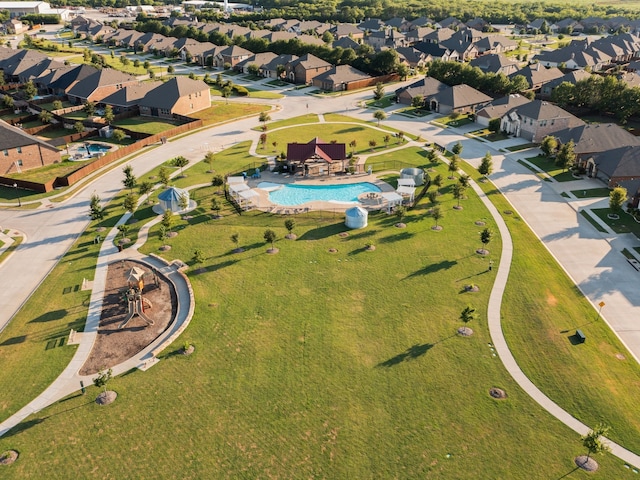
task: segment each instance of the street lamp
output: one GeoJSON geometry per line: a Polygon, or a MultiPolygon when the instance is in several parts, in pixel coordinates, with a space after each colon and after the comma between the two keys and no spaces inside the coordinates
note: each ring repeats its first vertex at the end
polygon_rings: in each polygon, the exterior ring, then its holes
{"type": "Polygon", "coordinates": [[[18,192],[18,187],[17,183],[14,183],[13,186],[16,192],[17,197],[18,201],[19,207],[21,207],[21,200],[20,196],[18,192]]]}

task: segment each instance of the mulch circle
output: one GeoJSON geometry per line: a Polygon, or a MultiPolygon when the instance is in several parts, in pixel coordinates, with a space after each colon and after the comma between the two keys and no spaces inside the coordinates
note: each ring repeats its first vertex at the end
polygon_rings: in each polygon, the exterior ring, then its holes
{"type": "Polygon", "coordinates": [[[192,354],[195,350],[195,346],[193,345],[189,345],[189,347],[185,350],[183,347],[181,350],[181,354],[187,356],[192,354]]]}
{"type": "Polygon", "coordinates": [[[169,245],[163,245],[158,249],[161,251],[167,251],[171,250],[171,246],[169,245]]]}
{"type": "Polygon", "coordinates": [[[116,400],[117,396],[117,393],[113,391],[107,391],[99,394],[95,401],[98,405],[108,405],[112,403],[116,400]]]}
{"type": "Polygon", "coordinates": [[[406,224],[401,222],[395,224],[395,227],[401,229],[406,228],[406,224]]]}
{"type": "Polygon", "coordinates": [[[431,229],[435,231],[440,231],[444,228],[443,227],[438,225],[439,226],[432,226],[431,229]]]}
{"type": "Polygon", "coordinates": [[[340,234],[339,232],[339,237],[344,238],[348,237],[349,235],[349,233],[347,232],[341,232],[340,234]]]}
{"type": "Polygon", "coordinates": [[[513,213],[513,211],[509,210],[505,210],[503,213],[506,215],[512,215],[513,213]]]}
{"type": "Polygon", "coordinates": [[[580,468],[586,471],[592,472],[597,470],[599,467],[598,463],[592,458],[588,458],[584,455],[580,455],[574,459],[575,464],[580,468]]]}
{"type": "Polygon", "coordinates": [[[98,232],[102,232],[106,230],[106,227],[99,227],[94,231],[98,232]]]}
{"type": "Polygon", "coordinates": [[[334,248],[331,248],[327,251],[330,253],[337,253],[338,251],[338,250],[334,248]]]}
{"type": "Polygon", "coordinates": [[[366,247],[366,251],[375,251],[376,249],[375,245],[370,245],[366,247]]]}
{"type": "Polygon", "coordinates": [[[131,239],[127,238],[122,238],[124,239],[120,239],[118,243],[120,244],[118,245],[125,245],[129,243],[131,243],[131,239]]]}
{"type": "Polygon", "coordinates": [[[241,247],[235,249],[231,252],[235,254],[241,253],[245,251],[245,249],[241,247]]]}
{"type": "Polygon", "coordinates": [[[0,465],[10,465],[14,463],[18,458],[19,457],[19,453],[17,451],[13,450],[9,450],[4,452],[0,455],[0,465]]]}
{"type": "Polygon", "coordinates": [[[290,234],[285,235],[285,238],[289,240],[295,240],[297,239],[297,235],[292,233],[290,234]]]}
{"type": "Polygon", "coordinates": [[[503,399],[507,398],[507,395],[505,391],[499,388],[494,387],[489,390],[489,392],[490,396],[496,399],[503,399]]]}
{"type": "Polygon", "coordinates": [[[486,224],[486,222],[482,221],[477,221],[476,220],[475,225],[480,226],[485,226],[486,224]]]}
{"type": "Polygon", "coordinates": [[[461,327],[457,329],[457,332],[459,335],[467,337],[473,335],[473,333],[474,333],[472,329],[468,327],[461,327]]]}
{"type": "Polygon", "coordinates": [[[624,360],[627,358],[622,354],[618,353],[614,356],[618,359],[620,360],[624,360]]]}
{"type": "Polygon", "coordinates": [[[459,205],[455,205],[454,207],[453,205],[453,209],[458,210],[463,210],[463,206],[459,205]]]}
{"type": "Polygon", "coordinates": [[[476,248],[476,253],[484,256],[489,254],[489,251],[485,249],[481,248],[477,249],[476,248]]]}
{"type": "Polygon", "coordinates": [[[465,285],[465,291],[470,292],[478,292],[480,289],[478,285],[472,284],[470,285],[465,285]]]}
{"type": "Polygon", "coordinates": [[[177,236],[178,234],[178,232],[169,232],[165,235],[169,238],[173,238],[177,236]]]}
{"type": "Polygon", "coordinates": [[[275,254],[279,253],[279,249],[274,247],[275,248],[271,248],[267,249],[267,254],[275,254]]]}

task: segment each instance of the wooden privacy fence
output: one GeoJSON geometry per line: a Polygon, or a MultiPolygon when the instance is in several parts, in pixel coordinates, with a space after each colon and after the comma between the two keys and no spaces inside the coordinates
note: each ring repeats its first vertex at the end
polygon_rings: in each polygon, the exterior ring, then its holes
{"type": "Polygon", "coordinates": [[[345,90],[354,90],[376,85],[378,83],[385,83],[395,81],[397,81],[401,78],[396,74],[390,74],[366,79],[358,80],[346,83],[345,90]]]}

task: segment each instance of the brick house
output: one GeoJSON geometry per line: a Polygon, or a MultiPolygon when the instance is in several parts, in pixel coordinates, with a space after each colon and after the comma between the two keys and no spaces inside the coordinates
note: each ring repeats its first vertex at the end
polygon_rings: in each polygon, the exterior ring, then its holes
{"type": "Polygon", "coordinates": [[[20,129],[0,120],[0,174],[5,174],[23,171],[55,163],[61,161],[61,153],[58,149],[35,137],[26,133],[20,129]]]}
{"type": "Polygon", "coordinates": [[[144,116],[151,116],[163,118],[172,118],[173,114],[186,115],[211,107],[210,91],[207,84],[200,80],[193,80],[186,77],[174,77],[148,92],[139,102],[140,114],[144,116]]]}
{"type": "Polygon", "coordinates": [[[331,69],[333,66],[329,63],[311,54],[306,54],[293,61],[286,65],[286,78],[293,83],[302,84],[309,84],[317,76],[331,69]]]}
{"type": "Polygon", "coordinates": [[[501,130],[513,135],[524,138],[532,142],[539,143],[547,136],[568,128],[584,125],[583,121],[566,111],[552,104],[539,100],[535,100],[512,109],[503,116],[501,122],[501,130]]]}
{"type": "Polygon", "coordinates": [[[66,92],[70,101],[76,104],[90,102],[99,102],[104,98],[112,94],[116,91],[129,85],[135,85],[139,81],[134,77],[109,68],[98,70],[94,73],[79,81],[66,92]]]}

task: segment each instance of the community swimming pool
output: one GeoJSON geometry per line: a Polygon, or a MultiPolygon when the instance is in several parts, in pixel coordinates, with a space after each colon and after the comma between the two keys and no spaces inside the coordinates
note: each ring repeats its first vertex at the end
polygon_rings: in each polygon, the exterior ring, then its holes
{"type": "Polygon", "coordinates": [[[268,182],[262,182],[256,187],[265,190],[269,192],[269,200],[276,204],[286,206],[293,206],[315,201],[323,201],[343,203],[350,203],[358,201],[358,196],[364,193],[382,191],[376,185],[366,182],[348,184],[332,185],[309,185],[279,184],[268,182]]]}

